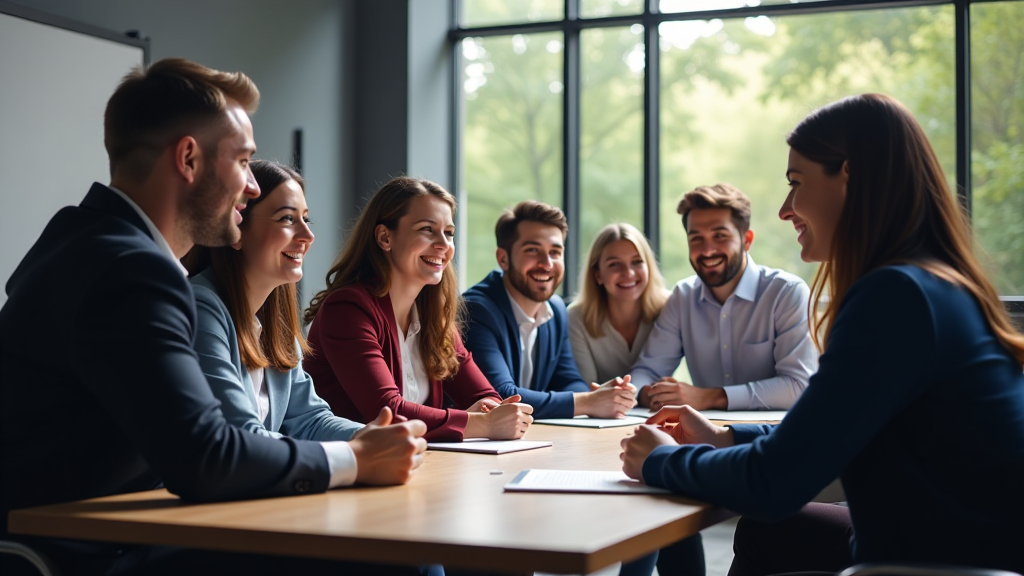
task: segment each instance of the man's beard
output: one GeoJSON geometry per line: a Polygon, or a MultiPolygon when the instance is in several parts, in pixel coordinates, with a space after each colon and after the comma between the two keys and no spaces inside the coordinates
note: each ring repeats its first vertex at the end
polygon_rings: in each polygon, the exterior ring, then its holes
{"type": "Polygon", "coordinates": [[[739,272],[745,260],[746,253],[742,250],[731,256],[726,256],[726,260],[723,272],[720,274],[715,273],[709,274],[705,272],[703,267],[698,264],[701,260],[715,259],[700,257],[695,261],[691,259],[691,264],[700,279],[709,287],[713,288],[721,286],[733,280],[739,272]]]}
{"type": "Polygon", "coordinates": [[[553,280],[550,290],[536,289],[532,288],[529,284],[529,280],[526,274],[522,273],[512,262],[511,257],[509,260],[509,268],[506,274],[513,287],[519,292],[530,299],[536,302],[545,302],[550,299],[559,286],[561,281],[561,277],[556,277],[554,270],[549,272],[553,280]]]}
{"type": "Polygon", "coordinates": [[[207,170],[189,195],[184,207],[184,218],[189,236],[194,244],[211,247],[226,246],[237,243],[241,237],[240,229],[234,224],[234,200],[226,214],[218,211],[223,209],[223,201],[230,195],[226,185],[213,170],[207,170]]]}

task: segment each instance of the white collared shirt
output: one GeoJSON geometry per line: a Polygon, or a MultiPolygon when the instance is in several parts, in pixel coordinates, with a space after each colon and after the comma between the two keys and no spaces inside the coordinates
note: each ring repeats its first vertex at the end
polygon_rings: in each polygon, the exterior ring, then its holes
{"type": "Polygon", "coordinates": [[[419,338],[421,326],[417,308],[414,303],[410,313],[411,317],[408,334],[403,332],[400,325],[396,326],[399,335],[400,353],[402,357],[402,396],[404,400],[422,405],[428,400],[430,392],[430,383],[426,373],[419,345],[419,338]]]}
{"type": "MultiPolygon", "coordinates": [[[[256,368],[247,370],[253,385],[257,401],[257,406],[260,422],[266,426],[270,408],[269,393],[267,387],[263,386],[264,378],[265,368],[256,368]]],[[[257,341],[259,340],[262,330],[262,326],[258,319],[254,317],[257,341]]]]}
{"type": "Polygon", "coordinates": [[[520,333],[520,348],[521,356],[519,380],[519,386],[525,388],[532,389],[532,382],[534,367],[535,346],[537,335],[537,329],[542,325],[551,320],[553,316],[553,310],[546,300],[534,317],[530,317],[521,307],[506,289],[520,333]]]}
{"type": "Polygon", "coordinates": [[[729,410],[789,409],[807,386],[811,375],[817,370],[818,354],[810,337],[807,320],[809,289],[801,279],[786,272],[757,265],[748,254],[746,267],[733,293],[723,303],[719,303],[710,289],[696,276],[685,279],[676,285],[658,318],[631,374],[631,381],[638,389],[674,372],[685,355],[693,385],[704,388],[724,387],[729,410]]]}

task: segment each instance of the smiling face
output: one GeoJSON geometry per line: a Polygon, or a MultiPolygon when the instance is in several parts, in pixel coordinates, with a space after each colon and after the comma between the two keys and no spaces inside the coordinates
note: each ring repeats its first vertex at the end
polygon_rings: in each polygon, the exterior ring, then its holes
{"type": "Polygon", "coordinates": [[[823,262],[830,258],[833,237],[845,202],[848,173],[847,164],[835,175],[826,175],[823,165],[808,159],[795,150],[790,149],[787,175],[790,185],[790,191],[779,213],[780,218],[792,222],[798,235],[797,240],[801,246],[801,259],[806,262],[823,262]]]}
{"type": "Polygon", "coordinates": [[[641,298],[648,284],[648,266],[631,240],[621,239],[609,244],[603,249],[598,261],[598,269],[593,273],[597,284],[604,287],[609,300],[635,301],[641,298]]]}
{"type": "Polygon", "coordinates": [[[687,216],[687,228],[690,262],[700,279],[709,287],[714,288],[726,285],[737,277],[745,269],[746,257],[754,234],[749,230],[741,234],[733,221],[731,209],[725,208],[692,209],[687,216]]]}
{"type": "Polygon", "coordinates": [[[415,196],[409,203],[407,213],[399,219],[395,229],[391,230],[381,224],[376,227],[377,243],[386,251],[390,265],[392,290],[397,286],[404,286],[416,291],[427,285],[435,285],[441,282],[445,268],[449,265],[454,255],[454,227],[452,206],[439,197],[432,195],[415,196]]]}
{"type": "Polygon", "coordinates": [[[254,291],[267,292],[283,284],[298,282],[302,277],[302,266],[304,257],[314,240],[314,236],[309,227],[308,210],[302,189],[295,181],[289,179],[279,185],[251,210],[247,217],[239,247],[242,257],[244,271],[249,285],[254,291]]]}
{"type": "Polygon", "coordinates": [[[241,236],[239,225],[242,220],[241,213],[249,198],[259,197],[260,190],[249,168],[249,162],[256,149],[253,137],[252,125],[246,112],[236,103],[229,103],[226,111],[228,130],[211,150],[193,187],[185,197],[183,207],[183,216],[189,236],[194,244],[213,247],[236,244],[241,236]]]}
{"type": "Polygon", "coordinates": [[[505,274],[506,284],[531,301],[539,303],[549,300],[562,281],[564,270],[564,242],[561,230],[557,226],[535,221],[521,221],[517,226],[518,237],[509,254],[504,249],[498,248],[498,261],[505,274]]]}

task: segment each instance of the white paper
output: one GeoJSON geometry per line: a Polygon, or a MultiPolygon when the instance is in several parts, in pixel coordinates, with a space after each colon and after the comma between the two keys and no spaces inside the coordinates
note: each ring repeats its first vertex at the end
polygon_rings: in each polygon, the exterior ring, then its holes
{"type": "Polygon", "coordinates": [[[591,428],[604,428],[634,426],[645,423],[646,418],[640,417],[628,416],[624,418],[613,419],[601,418],[592,418],[585,416],[581,416],[573,418],[561,418],[543,419],[535,420],[533,424],[541,424],[576,427],[591,428]]]}
{"type": "MultiPolygon", "coordinates": [[[[777,422],[782,420],[786,414],[786,410],[767,410],[763,411],[751,410],[738,410],[734,411],[720,410],[704,410],[700,412],[709,420],[743,422],[777,422]]],[[[632,417],[648,418],[655,413],[645,408],[638,407],[630,410],[627,414],[632,417]]]]}
{"type": "Polygon", "coordinates": [[[471,438],[460,442],[428,442],[428,448],[434,450],[491,454],[500,454],[553,446],[550,441],[506,440],[491,440],[479,438],[471,438]]]}
{"type": "Polygon", "coordinates": [[[668,494],[669,491],[659,488],[651,487],[630,478],[620,471],[590,471],[531,469],[520,472],[515,479],[505,485],[504,490],[509,491],[568,492],[585,493],[648,494],[668,494]]]}

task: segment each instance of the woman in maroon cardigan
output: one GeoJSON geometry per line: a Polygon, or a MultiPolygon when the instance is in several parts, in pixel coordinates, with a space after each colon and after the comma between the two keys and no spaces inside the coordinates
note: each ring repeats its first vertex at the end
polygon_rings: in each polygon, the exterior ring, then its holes
{"type": "Polygon", "coordinates": [[[336,415],[362,422],[371,421],[385,405],[397,415],[424,421],[428,426],[427,439],[436,441],[480,437],[506,439],[521,438],[532,421],[530,405],[518,403],[519,395],[502,401],[463,346],[459,332],[462,304],[453,267],[455,198],[437,184],[424,180],[402,177],[393,179],[375,193],[362,212],[336,264],[327,273],[327,288],[315,295],[304,317],[311,324],[308,341],[314,352],[305,358],[302,366],[312,378],[318,395],[328,402],[336,415]]]}

